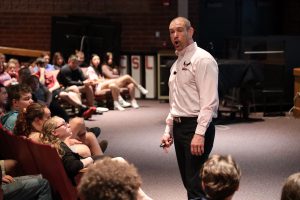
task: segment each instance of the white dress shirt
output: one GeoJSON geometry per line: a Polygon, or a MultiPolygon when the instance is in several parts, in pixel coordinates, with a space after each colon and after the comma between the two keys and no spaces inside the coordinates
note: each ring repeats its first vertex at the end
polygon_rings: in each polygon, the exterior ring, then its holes
{"type": "Polygon", "coordinates": [[[214,58],[206,51],[197,46],[196,42],[194,42],[181,51],[176,53],[178,57],[174,64],[172,66],[170,71],[169,86],[169,93],[170,111],[166,120],[166,126],[165,133],[172,134],[173,126],[173,117],[197,117],[198,124],[195,133],[201,135],[205,135],[206,130],[213,118],[217,117],[218,105],[219,105],[218,92],[218,66],[214,58]]]}

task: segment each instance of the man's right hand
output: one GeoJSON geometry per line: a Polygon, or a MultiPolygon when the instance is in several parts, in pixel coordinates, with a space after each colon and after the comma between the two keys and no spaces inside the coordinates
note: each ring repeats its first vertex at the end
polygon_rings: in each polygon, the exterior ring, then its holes
{"type": "Polygon", "coordinates": [[[164,150],[165,148],[169,148],[173,143],[173,139],[170,135],[169,133],[164,133],[161,138],[161,144],[164,144],[164,148],[163,146],[164,150]]]}

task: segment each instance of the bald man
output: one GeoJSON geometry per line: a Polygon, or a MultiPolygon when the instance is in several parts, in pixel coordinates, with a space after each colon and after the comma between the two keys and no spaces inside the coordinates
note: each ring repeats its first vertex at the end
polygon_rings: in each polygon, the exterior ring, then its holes
{"type": "Polygon", "coordinates": [[[193,39],[194,30],[189,20],[183,17],[177,17],[170,22],[169,29],[170,39],[176,51],[177,59],[171,68],[169,82],[169,93],[170,111],[166,120],[166,127],[164,133],[161,138],[162,147],[168,148],[174,143],[178,165],[183,183],[187,191],[188,199],[194,199],[205,195],[200,186],[201,181],[199,177],[199,170],[203,164],[208,158],[213,146],[215,131],[215,126],[211,123],[213,118],[217,117],[218,105],[219,105],[218,94],[218,66],[214,58],[206,51],[197,46],[193,39]]]}

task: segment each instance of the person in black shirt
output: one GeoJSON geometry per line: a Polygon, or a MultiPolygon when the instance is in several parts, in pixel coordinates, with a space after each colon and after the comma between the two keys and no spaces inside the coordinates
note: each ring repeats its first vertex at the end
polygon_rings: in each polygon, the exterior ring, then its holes
{"type": "Polygon", "coordinates": [[[91,113],[95,112],[96,108],[94,106],[94,95],[92,85],[92,81],[86,79],[81,69],[79,68],[78,63],[77,57],[75,55],[71,55],[68,60],[68,63],[62,67],[60,71],[57,76],[57,79],[61,85],[62,84],[66,91],[71,90],[78,93],[84,93],[87,101],[86,103],[88,107],[90,107],[88,111],[91,113]]]}

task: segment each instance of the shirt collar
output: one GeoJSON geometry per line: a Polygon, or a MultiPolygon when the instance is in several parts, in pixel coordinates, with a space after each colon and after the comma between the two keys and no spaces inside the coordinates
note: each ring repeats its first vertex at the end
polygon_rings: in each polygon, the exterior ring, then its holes
{"type": "Polygon", "coordinates": [[[178,51],[176,49],[175,54],[178,56],[185,56],[183,55],[187,52],[193,51],[192,50],[197,47],[197,43],[195,42],[192,43],[183,49],[184,50],[178,51]]]}

